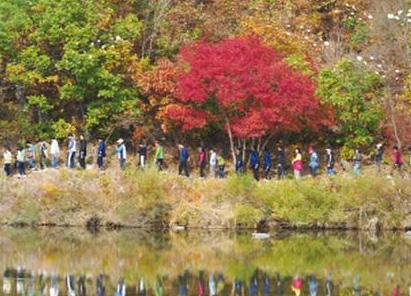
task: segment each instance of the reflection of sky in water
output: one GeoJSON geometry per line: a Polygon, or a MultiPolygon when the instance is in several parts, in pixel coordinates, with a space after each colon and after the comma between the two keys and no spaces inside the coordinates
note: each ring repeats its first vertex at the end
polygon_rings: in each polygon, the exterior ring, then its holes
{"type": "Polygon", "coordinates": [[[365,233],[277,235],[265,241],[253,240],[250,233],[239,234],[222,232],[152,233],[139,230],[125,230],[92,234],[84,230],[71,228],[24,229],[0,228],[0,267],[5,276],[1,279],[4,294],[36,295],[42,290],[51,295],[59,291],[61,295],[123,295],[215,295],[356,295],[378,291],[385,295],[389,293],[397,295],[395,288],[398,284],[401,295],[408,294],[411,283],[411,240],[404,239],[400,234],[387,233],[378,238],[365,233]]]}

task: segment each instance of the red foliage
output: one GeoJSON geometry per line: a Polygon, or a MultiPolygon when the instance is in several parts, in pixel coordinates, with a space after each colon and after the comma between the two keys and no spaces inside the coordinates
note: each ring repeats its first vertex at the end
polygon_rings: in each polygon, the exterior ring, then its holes
{"type": "Polygon", "coordinates": [[[184,131],[192,129],[205,127],[209,122],[217,123],[227,128],[229,123],[234,136],[242,138],[258,137],[281,130],[299,131],[304,127],[315,128],[325,123],[319,99],[315,95],[315,83],[308,77],[288,66],[284,61],[282,56],[272,49],[264,46],[257,37],[243,37],[245,38],[227,39],[215,44],[203,42],[198,42],[187,45],[180,51],[180,57],[187,70],[179,77],[176,104],[168,107],[166,114],[181,124],[184,131]]]}

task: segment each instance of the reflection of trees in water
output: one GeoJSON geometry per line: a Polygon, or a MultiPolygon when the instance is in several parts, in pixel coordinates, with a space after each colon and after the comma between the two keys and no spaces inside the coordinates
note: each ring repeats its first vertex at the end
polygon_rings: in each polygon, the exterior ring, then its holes
{"type": "Polygon", "coordinates": [[[164,291],[173,291],[172,295],[184,294],[184,283],[187,284],[189,296],[195,289],[198,294],[199,285],[202,281],[206,291],[213,287],[222,289],[220,295],[234,295],[236,284],[245,293],[251,293],[252,280],[258,270],[257,281],[261,296],[264,291],[264,283],[271,283],[271,288],[279,289],[276,272],[288,283],[284,285],[284,293],[290,293],[290,278],[299,273],[304,279],[306,290],[309,286],[308,275],[316,275],[320,295],[326,295],[326,276],[332,275],[335,286],[342,290],[352,290],[354,277],[358,274],[362,285],[368,289],[388,291],[397,282],[403,287],[409,284],[411,265],[411,242],[401,239],[398,234],[388,233],[376,238],[364,233],[307,234],[301,233],[282,233],[276,236],[272,240],[258,241],[252,239],[249,233],[229,233],[217,231],[170,233],[152,233],[139,230],[103,231],[94,234],[78,229],[49,228],[36,230],[28,229],[0,229],[0,267],[4,271],[7,267],[22,265],[32,271],[41,271],[62,276],[69,274],[78,275],[87,274],[86,284],[95,294],[96,288],[96,279],[99,274],[105,274],[108,288],[113,291],[120,277],[124,278],[128,290],[136,291],[142,278],[147,289],[163,287],[164,291]],[[222,274],[225,281],[214,280],[214,284],[209,282],[211,272],[216,280],[222,274]],[[224,283],[224,288],[218,287],[218,283],[224,283]],[[203,280],[199,274],[204,269],[203,280]]]}

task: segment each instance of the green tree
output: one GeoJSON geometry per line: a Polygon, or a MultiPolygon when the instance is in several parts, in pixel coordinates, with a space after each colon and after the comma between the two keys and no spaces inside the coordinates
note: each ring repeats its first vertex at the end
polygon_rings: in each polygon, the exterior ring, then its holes
{"type": "Polygon", "coordinates": [[[381,98],[383,97],[383,85],[379,75],[365,69],[363,65],[347,59],[344,59],[332,68],[326,68],[321,71],[319,78],[319,84],[317,93],[321,98],[323,102],[332,105],[335,111],[337,129],[337,143],[343,145],[346,149],[351,149],[355,147],[369,145],[375,140],[375,136],[380,132],[384,118],[384,114],[382,110],[381,98]]]}
{"type": "Polygon", "coordinates": [[[139,97],[138,90],[130,83],[129,65],[138,59],[137,44],[143,24],[133,12],[137,1],[123,1],[67,0],[58,1],[48,0],[18,1],[7,0],[0,3],[0,40],[0,58],[5,80],[0,81],[6,100],[22,106],[17,116],[22,121],[30,121],[29,130],[22,130],[23,133],[49,133],[53,132],[52,125],[62,119],[76,127],[103,133],[115,127],[121,113],[131,117],[139,115],[135,102],[139,97]]]}

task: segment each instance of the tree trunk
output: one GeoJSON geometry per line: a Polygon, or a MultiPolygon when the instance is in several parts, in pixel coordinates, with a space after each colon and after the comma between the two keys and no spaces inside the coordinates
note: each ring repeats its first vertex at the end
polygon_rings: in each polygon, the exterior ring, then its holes
{"type": "Polygon", "coordinates": [[[390,108],[390,114],[392,126],[394,134],[398,147],[401,149],[402,144],[399,136],[398,131],[396,120],[395,111],[395,107],[393,106],[392,97],[392,93],[389,89],[388,99],[388,103],[390,108]]]}
{"type": "Polygon", "coordinates": [[[225,119],[226,122],[228,135],[230,144],[230,148],[232,156],[232,158],[234,166],[235,166],[236,162],[236,155],[234,147],[234,141],[233,137],[230,123],[227,117],[225,119]]]}

